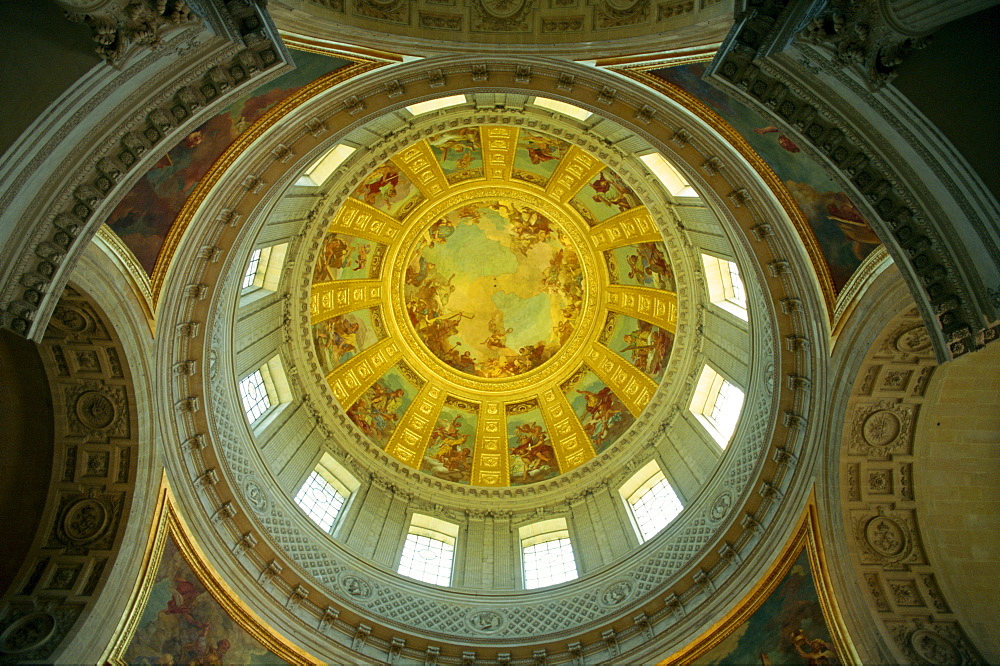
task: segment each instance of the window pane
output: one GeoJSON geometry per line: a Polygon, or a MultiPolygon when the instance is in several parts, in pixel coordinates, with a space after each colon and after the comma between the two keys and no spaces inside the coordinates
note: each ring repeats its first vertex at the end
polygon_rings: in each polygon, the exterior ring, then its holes
{"type": "Polygon", "coordinates": [[[681,502],[667,480],[659,473],[661,480],[644,492],[638,491],[631,496],[629,500],[636,523],[640,531],[643,541],[647,541],[658,533],[672,521],[683,509],[681,502]]]}
{"type": "Polygon", "coordinates": [[[242,284],[242,288],[252,287],[257,271],[259,264],[261,253],[261,249],[255,249],[252,253],[250,259],[242,284]]]}
{"type": "Polygon", "coordinates": [[[732,435],[739,416],[743,401],[743,393],[734,385],[724,380],[709,417],[715,424],[719,431],[728,437],[732,435]]]}
{"type": "Polygon", "coordinates": [[[398,573],[428,583],[445,586],[450,585],[453,556],[453,546],[436,539],[421,535],[411,533],[407,535],[399,565],[398,573]]]}
{"type": "Polygon", "coordinates": [[[239,390],[247,416],[251,424],[255,422],[271,405],[263,380],[260,370],[255,372],[241,380],[239,383],[239,390]]]}
{"type": "Polygon", "coordinates": [[[727,262],[732,284],[733,297],[729,300],[735,304],[745,309],[746,303],[744,287],[740,277],[737,265],[731,261],[727,262]]]}
{"type": "Polygon", "coordinates": [[[322,530],[329,532],[346,500],[345,496],[339,492],[318,473],[314,470],[295,496],[295,500],[307,515],[318,524],[322,530]]]}
{"type": "Polygon", "coordinates": [[[532,589],[564,582],[574,579],[578,576],[570,539],[566,538],[561,538],[547,541],[523,548],[523,560],[525,583],[525,589],[532,589]]]}

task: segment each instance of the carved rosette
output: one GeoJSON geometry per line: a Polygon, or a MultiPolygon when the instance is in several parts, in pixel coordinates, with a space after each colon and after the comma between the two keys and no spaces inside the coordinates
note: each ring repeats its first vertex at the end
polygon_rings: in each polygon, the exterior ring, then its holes
{"type": "Polygon", "coordinates": [[[90,440],[101,440],[106,441],[110,438],[125,438],[129,436],[128,407],[125,389],[121,386],[107,385],[101,382],[84,382],[63,387],[67,408],[67,422],[69,434],[88,438],[90,440]]]}
{"type": "Polygon", "coordinates": [[[862,403],[856,406],[853,418],[850,439],[850,453],[866,454],[871,457],[885,458],[893,454],[910,454],[915,406],[902,404],[889,400],[882,400],[868,404],[862,403]]]}

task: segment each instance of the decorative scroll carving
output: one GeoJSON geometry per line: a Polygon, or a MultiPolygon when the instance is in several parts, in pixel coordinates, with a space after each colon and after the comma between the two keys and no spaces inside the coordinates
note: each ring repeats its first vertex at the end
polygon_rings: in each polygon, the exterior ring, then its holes
{"type": "Polygon", "coordinates": [[[155,48],[160,46],[166,33],[171,29],[199,22],[198,18],[184,0],[107,0],[101,3],[86,3],[85,14],[78,9],[78,3],[71,0],[61,0],[56,3],[63,7],[67,19],[84,24],[91,30],[93,41],[98,45],[94,50],[110,64],[114,64],[141,47],[155,48]]]}

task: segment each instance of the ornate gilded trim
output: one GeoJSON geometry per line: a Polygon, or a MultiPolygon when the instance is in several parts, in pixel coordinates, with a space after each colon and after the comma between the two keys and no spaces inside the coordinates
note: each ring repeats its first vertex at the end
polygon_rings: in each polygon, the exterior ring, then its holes
{"type": "Polygon", "coordinates": [[[259,618],[250,608],[218,575],[193,537],[178,508],[165,471],[161,475],[153,521],[148,534],[147,547],[140,565],[139,576],[123,616],[106,652],[102,655],[101,662],[125,665],[124,655],[138,627],[139,622],[148,603],[168,535],[173,538],[184,559],[212,597],[238,625],[266,648],[290,664],[315,664],[319,661],[279,635],[259,618]]]}
{"type": "Polygon", "coordinates": [[[809,562],[821,608],[835,644],[838,656],[847,664],[861,664],[860,659],[846,630],[834,593],[826,561],[826,555],[821,536],[814,488],[810,493],[792,536],[766,573],[761,577],[747,596],[721,619],[683,649],[660,662],[659,666],[694,663],[710,650],[721,643],[762,606],[789,572],[804,548],[808,552],[809,562]]]}
{"type": "Polygon", "coordinates": [[[157,258],[151,280],[153,299],[157,302],[174,254],[195,214],[219,180],[229,169],[237,158],[255,141],[287,114],[305,102],[339,84],[384,65],[386,63],[374,61],[363,61],[334,71],[305,86],[296,93],[277,104],[260,119],[236,139],[216,161],[192,192],[171,227],[157,258]]]}
{"type": "Polygon", "coordinates": [[[612,68],[616,72],[634,80],[668,97],[688,110],[718,133],[746,160],[762,179],[785,211],[802,242],[815,272],[827,309],[828,328],[832,320],[837,298],[829,268],[816,237],[804,215],[787,188],[779,177],[740,134],[720,116],[702,102],[679,87],[652,75],[647,70],[661,65],[612,68]]]}

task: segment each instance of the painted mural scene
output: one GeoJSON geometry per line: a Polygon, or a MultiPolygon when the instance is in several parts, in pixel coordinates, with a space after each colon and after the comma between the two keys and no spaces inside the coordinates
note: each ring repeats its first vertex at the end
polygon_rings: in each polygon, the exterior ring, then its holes
{"type": "Polygon", "coordinates": [[[470,481],[477,420],[476,415],[446,406],[441,412],[430,436],[429,442],[424,454],[421,470],[440,478],[455,482],[468,484],[470,481]]]}
{"type": "Polygon", "coordinates": [[[390,161],[382,164],[364,178],[359,186],[353,192],[352,196],[398,219],[402,219],[418,205],[423,201],[424,197],[414,183],[394,163],[390,161]]]}
{"type": "Polygon", "coordinates": [[[329,233],[324,236],[317,261],[314,270],[313,282],[318,283],[342,279],[359,279],[370,277],[369,270],[373,253],[383,246],[373,242],[338,233],[329,233]]]}
{"type": "Polygon", "coordinates": [[[418,246],[409,257],[405,275],[406,311],[415,330],[430,352],[457,371],[481,377],[496,378],[516,376],[540,366],[560,350],[572,333],[583,304],[583,274],[578,255],[566,235],[544,214],[527,205],[504,198],[467,204],[433,222],[418,246]]]}
{"type": "Polygon", "coordinates": [[[394,367],[374,383],[347,411],[349,417],[379,448],[384,448],[395,431],[399,421],[415,397],[417,389],[394,367]]]}
{"type": "Polygon", "coordinates": [[[297,68],[265,84],[231,104],[226,110],[212,117],[185,137],[162,158],[138,181],[110,215],[106,222],[122,239],[148,273],[152,274],[160,250],[172,224],[196,186],[216,161],[234,141],[279,102],[297,92],[305,85],[328,73],[347,65],[347,61],[304,52],[296,52],[294,56],[297,68]]]}
{"type": "Polygon", "coordinates": [[[463,127],[447,131],[429,138],[428,143],[434,150],[441,168],[450,184],[455,184],[466,180],[483,176],[482,148],[479,127],[463,127]]]}
{"type": "Polygon", "coordinates": [[[268,650],[235,622],[206,590],[184,559],[172,538],[168,536],[147,604],[123,656],[124,662],[134,665],[189,664],[286,664],[283,660],[268,650]]]}
{"type": "Polygon", "coordinates": [[[536,407],[527,411],[514,414],[508,412],[507,421],[507,429],[510,463],[510,485],[515,486],[546,480],[559,474],[559,466],[540,410],[536,407]]]}
{"type": "Polygon", "coordinates": [[[610,348],[616,351],[633,365],[658,383],[663,375],[673,348],[674,335],[668,331],[648,322],[625,315],[615,315],[614,328],[607,343],[610,348]]]}
{"type": "Polygon", "coordinates": [[[566,397],[582,425],[594,448],[595,452],[599,453],[626,432],[635,419],[618,397],[605,383],[592,372],[588,372],[575,386],[567,392],[566,397]]]}
{"type": "Polygon", "coordinates": [[[637,195],[622,179],[618,174],[609,169],[604,169],[591,181],[585,184],[570,201],[570,205],[592,226],[605,221],[618,214],[642,205],[637,195]]]}
{"type": "Polygon", "coordinates": [[[616,248],[608,252],[609,271],[613,281],[620,283],[672,291],[676,291],[676,284],[673,269],[667,257],[666,249],[661,242],[644,242],[639,244],[616,248]]]}
{"type": "Polygon", "coordinates": [[[838,293],[861,263],[880,243],[870,225],[854,204],[825,171],[819,163],[776,127],[752,110],[703,81],[705,64],[692,64],[683,66],[657,70],[652,73],[692,93],[730,124],[757,152],[782,180],[806,218],[827,261],[834,288],[838,293]]]}
{"type": "Polygon", "coordinates": [[[375,342],[376,338],[369,310],[360,310],[352,313],[335,316],[318,323],[312,327],[314,345],[321,367],[326,374],[375,342]]]}
{"type": "Polygon", "coordinates": [[[571,144],[563,140],[543,133],[526,130],[522,130],[519,134],[511,178],[534,184],[544,188],[555,171],[560,161],[569,149],[571,144]]]}
{"type": "Polygon", "coordinates": [[[696,660],[696,664],[760,664],[764,666],[775,664],[833,665],[841,663],[821,607],[812,574],[807,553],[804,549],[791,569],[763,604],[719,644],[696,660]]]}

